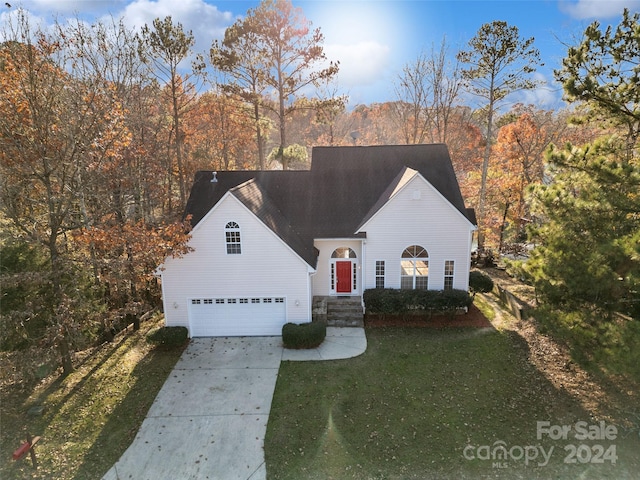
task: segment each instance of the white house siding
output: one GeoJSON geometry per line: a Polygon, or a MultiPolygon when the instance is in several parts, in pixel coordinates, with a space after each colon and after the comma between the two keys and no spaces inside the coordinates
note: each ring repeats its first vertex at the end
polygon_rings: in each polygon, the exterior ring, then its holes
{"type": "Polygon", "coordinates": [[[279,238],[232,195],[226,195],[193,230],[189,245],[195,250],[180,258],[168,258],[161,273],[165,317],[167,326],[189,326],[187,302],[190,298],[210,297],[269,296],[286,298],[286,321],[299,323],[311,320],[309,266],[288,247],[279,238]],[[240,226],[241,242],[241,254],[227,255],[226,250],[225,227],[228,222],[235,222],[240,226]]]}
{"type": "Polygon", "coordinates": [[[401,275],[400,270],[401,255],[404,249],[412,245],[419,245],[425,248],[429,255],[429,269],[428,288],[434,290],[444,289],[444,271],[445,261],[454,260],[454,283],[453,288],[467,290],[468,286],[470,263],[471,233],[474,227],[459,211],[452,206],[420,175],[416,174],[408,183],[360,229],[367,233],[365,276],[365,288],[375,288],[375,262],[381,260],[385,261],[385,287],[390,288],[399,288],[401,275]]]}
{"type": "Polygon", "coordinates": [[[363,290],[362,287],[362,240],[342,239],[316,239],[314,245],[319,251],[317,266],[317,273],[312,277],[313,295],[327,296],[333,294],[330,290],[330,273],[331,255],[337,248],[344,247],[353,249],[358,258],[353,260],[358,264],[357,290],[351,294],[361,294],[363,290]]]}

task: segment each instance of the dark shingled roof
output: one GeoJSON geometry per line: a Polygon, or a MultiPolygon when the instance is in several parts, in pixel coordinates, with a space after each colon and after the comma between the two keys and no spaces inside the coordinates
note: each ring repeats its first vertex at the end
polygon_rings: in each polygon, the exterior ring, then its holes
{"type": "Polygon", "coordinates": [[[278,208],[271,200],[266,190],[253,179],[229,190],[237,198],[257,217],[268,227],[304,259],[310,265],[315,266],[316,259],[318,253],[311,242],[303,240],[297,233],[296,229],[284,216],[278,208]]]}
{"type": "Polygon", "coordinates": [[[475,217],[465,208],[446,145],[442,144],[412,145],[353,147],[314,147],[310,171],[220,171],[216,173],[217,182],[211,182],[213,171],[197,172],[184,215],[192,215],[192,225],[196,225],[219,200],[229,191],[245,205],[307,262],[314,268],[316,253],[313,244],[314,238],[353,238],[358,228],[384,204],[405,174],[411,173],[408,169],[416,170],[451,203],[465,217],[475,224],[475,217]]]}

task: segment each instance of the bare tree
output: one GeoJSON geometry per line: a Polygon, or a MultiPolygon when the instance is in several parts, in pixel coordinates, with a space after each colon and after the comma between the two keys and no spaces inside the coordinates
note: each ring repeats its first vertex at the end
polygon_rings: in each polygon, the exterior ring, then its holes
{"type": "Polygon", "coordinates": [[[396,101],[393,106],[405,143],[422,143],[426,141],[444,143],[448,141],[448,133],[455,106],[459,96],[461,84],[461,74],[458,61],[449,62],[446,38],[442,39],[439,51],[432,47],[430,55],[422,52],[412,64],[407,64],[399,76],[395,85],[396,101]]]}

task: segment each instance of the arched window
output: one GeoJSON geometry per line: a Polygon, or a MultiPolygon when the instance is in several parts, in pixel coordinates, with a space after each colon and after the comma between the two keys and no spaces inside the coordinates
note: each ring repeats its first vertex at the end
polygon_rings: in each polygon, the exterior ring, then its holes
{"type": "Polygon", "coordinates": [[[417,245],[413,245],[404,250],[401,257],[401,289],[421,289],[426,290],[428,287],[428,270],[429,268],[428,253],[423,247],[417,245]]]}
{"type": "Polygon", "coordinates": [[[240,229],[239,225],[235,222],[230,222],[226,224],[225,229],[226,244],[227,254],[241,254],[241,244],[240,229]]]}
{"type": "Polygon", "coordinates": [[[335,250],[332,254],[331,258],[357,258],[357,256],[354,250],[350,248],[346,247],[340,247],[335,250]]]}

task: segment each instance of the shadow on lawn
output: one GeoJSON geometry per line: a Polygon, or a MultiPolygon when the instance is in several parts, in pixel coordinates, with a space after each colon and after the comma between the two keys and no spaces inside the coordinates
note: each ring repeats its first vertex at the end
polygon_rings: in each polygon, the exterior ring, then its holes
{"type": "Polygon", "coordinates": [[[0,477],[5,478],[62,478],[93,479],[100,478],[118,459],[131,442],[157,394],[183,350],[163,351],[146,346],[145,333],[152,325],[133,334],[129,334],[99,348],[85,358],[68,377],[54,379],[40,391],[11,396],[11,409],[4,406],[9,397],[3,394],[3,422],[2,449],[3,459],[0,465],[0,477]],[[25,430],[34,435],[41,435],[42,439],[37,448],[39,468],[34,471],[29,460],[11,461],[11,454],[24,438],[25,430]],[[42,416],[28,416],[29,407],[38,405],[45,407],[42,416]]]}
{"type": "MultiPolygon", "coordinates": [[[[52,461],[58,452],[50,452],[47,440],[53,436],[63,437],[67,433],[63,431],[51,432],[51,425],[64,409],[70,412],[79,411],[83,406],[84,397],[73,399],[84,389],[97,385],[101,382],[101,378],[93,378],[108,362],[116,362],[127,352],[121,348],[123,343],[131,340],[125,337],[121,341],[99,347],[98,351],[101,358],[88,372],[83,373],[83,367],[94,354],[88,356],[75,366],[75,370],[67,377],[58,377],[51,381],[42,391],[36,393],[37,383],[30,389],[31,393],[9,396],[13,402],[11,410],[3,406],[3,438],[8,442],[2,445],[3,460],[8,459],[2,469],[11,478],[50,478],[52,461]],[[29,460],[11,461],[12,450],[24,440],[26,432],[43,437],[37,449],[40,468],[34,471],[29,460]],[[65,383],[73,382],[79,374],[83,378],[75,384],[63,396],[55,397],[59,392],[65,389],[65,383]],[[42,415],[29,415],[29,410],[33,407],[41,407],[43,411],[42,415]],[[13,429],[11,436],[6,435],[6,429],[13,429]]],[[[65,443],[64,438],[57,438],[54,443],[61,444],[65,443]]],[[[71,419],[68,424],[73,424],[71,419]]]]}
{"type": "Polygon", "coordinates": [[[116,463],[133,441],[152,404],[178,359],[185,346],[173,349],[153,349],[142,359],[138,363],[130,375],[136,381],[130,386],[126,397],[122,399],[111,413],[91,447],[85,454],[83,462],[73,478],[78,480],[89,479],[100,479],[116,463]]]}

